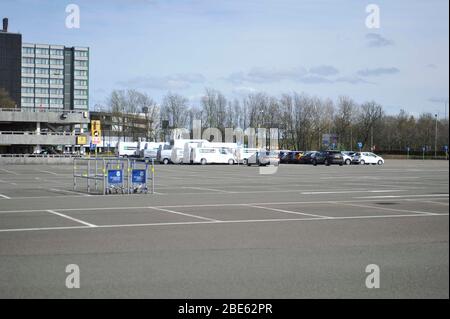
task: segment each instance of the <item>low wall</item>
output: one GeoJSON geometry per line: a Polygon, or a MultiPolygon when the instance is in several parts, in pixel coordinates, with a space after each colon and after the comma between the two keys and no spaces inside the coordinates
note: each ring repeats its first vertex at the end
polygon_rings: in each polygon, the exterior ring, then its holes
{"type": "Polygon", "coordinates": [[[0,165],[15,164],[13,165],[24,164],[42,164],[57,165],[59,164],[64,165],[73,164],[73,158],[69,157],[0,157],[0,165]]]}

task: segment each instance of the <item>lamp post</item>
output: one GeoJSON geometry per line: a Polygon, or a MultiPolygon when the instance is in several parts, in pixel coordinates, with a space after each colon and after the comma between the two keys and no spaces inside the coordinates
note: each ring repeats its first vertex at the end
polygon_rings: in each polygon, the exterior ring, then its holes
{"type": "Polygon", "coordinates": [[[435,160],[437,156],[437,142],[438,126],[438,114],[435,114],[435,139],[434,154],[435,160]]]}

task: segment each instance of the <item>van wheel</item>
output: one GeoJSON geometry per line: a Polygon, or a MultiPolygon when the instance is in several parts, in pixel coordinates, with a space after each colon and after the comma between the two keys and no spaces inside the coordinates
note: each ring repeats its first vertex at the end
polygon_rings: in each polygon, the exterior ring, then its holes
{"type": "Polygon", "coordinates": [[[378,165],[382,165],[383,164],[382,160],[379,160],[378,163],[378,165]]]}
{"type": "Polygon", "coordinates": [[[201,165],[206,165],[207,164],[207,160],[203,158],[202,160],[201,158],[201,165]]]}
{"type": "Polygon", "coordinates": [[[169,161],[166,157],[163,161],[164,166],[165,165],[169,164],[169,161]]]}
{"type": "Polygon", "coordinates": [[[244,165],[247,165],[248,164],[248,160],[246,159],[244,159],[243,162],[244,165]]]}
{"type": "Polygon", "coordinates": [[[346,165],[350,165],[351,164],[351,160],[349,159],[348,158],[345,162],[346,165]]]}
{"type": "Polygon", "coordinates": [[[360,163],[361,165],[365,165],[366,164],[364,160],[361,160],[360,163]]]}
{"type": "Polygon", "coordinates": [[[233,159],[229,159],[228,162],[229,165],[234,165],[234,160],[233,159]]]}
{"type": "Polygon", "coordinates": [[[317,166],[317,161],[315,160],[312,162],[313,166],[317,166]]]}

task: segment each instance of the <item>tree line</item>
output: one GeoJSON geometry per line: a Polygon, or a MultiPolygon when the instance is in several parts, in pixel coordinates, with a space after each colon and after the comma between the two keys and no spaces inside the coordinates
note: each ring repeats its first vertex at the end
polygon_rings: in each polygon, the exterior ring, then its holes
{"type": "Polygon", "coordinates": [[[215,127],[224,132],[225,128],[279,128],[279,145],[281,149],[316,150],[326,147],[323,143],[326,133],[335,138],[335,148],[348,150],[357,148],[357,143],[361,142],[365,150],[371,149],[388,152],[405,152],[408,147],[412,151],[421,151],[424,146],[427,151],[434,150],[436,138],[438,153],[443,150],[444,145],[448,145],[449,126],[447,118],[439,118],[433,113],[425,112],[417,116],[412,115],[403,110],[394,115],[386,113],[383,106],[374,101],[369,101],[359,104],[347,96],[341,96],[335,101],[306,94],[294,92],[277,97],[261,92],[248,94],[239,99],[229,99],[218,90],[207,87],[199,103],[192,105],[186,97],[177,93],[169,92],[164,96],[161,103],[157,104],[148,94],[133,90],[113,90],[107,101],[107,110],[113,113],[117,127],[127,128],[118,131],[124,136],[139,136],[161,140],[170,128],[183,128],[192,129],[193,120],[201,120],[202,128],[215,127]],[[142,133],[142,117],[146,123],[144,133],[142,133]]]}

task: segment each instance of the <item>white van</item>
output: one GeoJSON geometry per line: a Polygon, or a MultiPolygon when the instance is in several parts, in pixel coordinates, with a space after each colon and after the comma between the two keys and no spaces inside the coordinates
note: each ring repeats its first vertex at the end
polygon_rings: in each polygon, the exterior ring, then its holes
{"type": "Polygon", "coordinates": [[[206,146],[208,147],[200,147],[192,148],[192,163],[199,163],[203,165],[208,164],[227,164],[232,165],[238,162],[232,149],[224,147],[212,147],[206,146]]]}
{"type": "Polygon", "coordinates": [[[136,156],[136,152],[138,151],[138,142],[127,142],[119,141],[116,146],[116,151],[115,149],[116,156],[127,157],[132,157],[136,156]]]}
{"type": "Polygon", "coordinates": [[[167,144],[160,146],[159,151],[158,149],[157,160],[158,162],[166,165],[170,163],[172,163],[171,158],[172,151],[172,147],[171,145],[167,143],[167,144]]]}
{"type": "Polygon", "coordinates": [[[169,144],[165,142],[140,142],[144,144],[144,146],[140,151],[140,158],[149,159],[157,159],[158,150],[165,145],[169,144]]]}
{"type": "Polygon", "coordinates": [[[202,144],[204,143],[208,143],[208,141],[206,140],[194,139],[177,139],[173,141],[173,145],[171,153],[171,159],[172,163],[176,164],[180,164],[183,163],[184,158],[184,154],[185,144],[188,143],[198,143],[202,144]]]}

